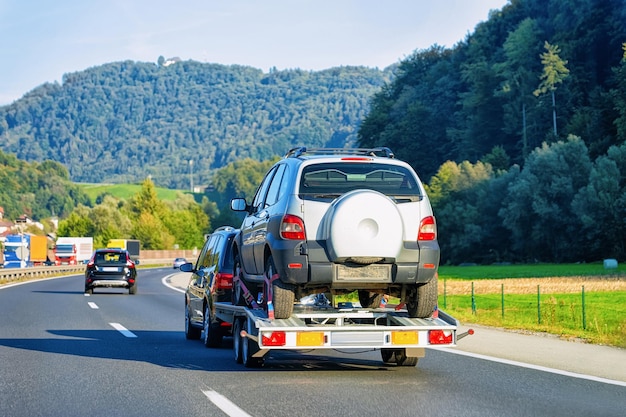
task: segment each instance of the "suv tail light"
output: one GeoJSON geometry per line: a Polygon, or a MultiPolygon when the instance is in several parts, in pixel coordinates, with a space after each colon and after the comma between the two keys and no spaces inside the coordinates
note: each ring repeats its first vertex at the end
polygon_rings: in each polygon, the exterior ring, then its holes
{"type": "Polygon", "coordinates": [[[216,274],[215,279],[216,284],[217,282],[217,288],[220,289],[231,289],[233,286],[233,274],[220,272],[216,274]]]}
{"type": "Polygon", "coordinates": [[[419,241],[431,241],[436,239],[437,232],[436,227],[436,222],[434,216],[430,216],[423,218],[420,224],[417,239],[419,241]]]}
{"type": "Polygon", "coordinates": [[[304,224],[302,219],[294,215],[286,214],[283,218],[280,227],[280,234],[283,239],[296,240],[306,240],[306,236],[305,231],[304,224]]]}

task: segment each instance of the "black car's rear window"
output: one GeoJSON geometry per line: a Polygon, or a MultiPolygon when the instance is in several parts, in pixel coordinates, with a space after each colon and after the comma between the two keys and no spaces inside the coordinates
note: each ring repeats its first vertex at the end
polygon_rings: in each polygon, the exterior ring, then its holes
{"type": "Polygon", "coordinates": [[[368,189],[375,190],[398,200],[406,200],[415,201],[421,198],[420,189],[412,172],[401,166],[372,163],[345,162],[341,163],[329,163],[310,165],[303,169],[300,182],[299,193],[303,198],[332,198],[350,191],[358,189],[368,189]]]}
{"type": "Polygon", "coordinates": [[[103,264],[126,263],[126,257],[124,253],[120,252],[97,252],[95,258],[95,262],[100,265],[103,264]]]}

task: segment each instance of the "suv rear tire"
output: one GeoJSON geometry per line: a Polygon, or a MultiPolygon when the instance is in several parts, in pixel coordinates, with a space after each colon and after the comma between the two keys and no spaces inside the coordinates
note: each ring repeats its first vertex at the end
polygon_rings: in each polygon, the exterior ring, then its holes
{"type": "MultiPolygon", "coordinates": [[[[293,288],[291,285],[283,283],[279,277],[272,282],[272,296],[274,311],[274,317],[277,319],[285,319],[290,317],[293,313],[295,296],[293,288]]],[[[269,280],[276,272],[276,270],[272,256],[267,259],[266,266],[266,275],[269,280]]]]}
{"type": "Polygon", "coordinates": [[[247,305],[246,301],[243,294],[243,290],[240,285],[243,281],[243,275],[241,271],[241,264],[239,255],[235,255],[234,259],[233,278],[233,286],[231,294],[232,304],[239,306],[243,306],[247,305]]]}
{"type": "Polygon", "coordinates": [[[419,285],[412,294],[408,296],[408,300],[406,302],[406,306],[409,316],[413,318],[426,318],[430,317],[437,307],[438,299],[438,278],[436,274],[430,281],[425,284],[419,285]]]}
{"type": "Polygon", "coordinates": [[[211,311],[209,305],[207,304],[204,310],[203,342],[206,347],[218,347],[221,343],[223,335],[220,328],[219,323],[213,322],[211,315],[211,311]]]}
{"type": "MultiPolygon", "coordinates": [[[[278,278],[272,281],[272,302],[274,305],[274,318],[281,319],[288,319],[293,313],[293,304],[295,297],[293,286],[286,284],[278,278]]],[[[265,274],[269,279],[276,273],[276,266],[274,266],[274,259],[271,255],[265,263],[265,274]]]]}
{"type": "Polygon", "coordinates": [[[384,294],[372,292],[365,290],[358,290],[358,297],[362,308],[378,308],[383,298],[384,294]]]}

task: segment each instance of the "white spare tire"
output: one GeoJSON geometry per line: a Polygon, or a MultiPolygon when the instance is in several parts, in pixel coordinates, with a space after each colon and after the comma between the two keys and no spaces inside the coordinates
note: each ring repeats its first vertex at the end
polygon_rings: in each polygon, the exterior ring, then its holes
{"type": "Polygon", "coordinates": [[[381,193],[371,190],[355,190],[345,194],[333,202],[325,218],[326,241],[331,262],[344,262],[350,258],[354,260],[372,258],[396,258],[401,249],[403,238],[403,222],[395,203],[388,197],[381,193]]]}

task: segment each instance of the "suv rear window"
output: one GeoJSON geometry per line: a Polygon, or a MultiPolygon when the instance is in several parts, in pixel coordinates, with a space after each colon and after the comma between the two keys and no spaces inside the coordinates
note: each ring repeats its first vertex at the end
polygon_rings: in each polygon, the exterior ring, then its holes
{"type": "Polygon", "coordinates": [[[325,163],[306,166],[302,171],[299,190],[300,198],[306,199],[323,198],[335,198],[347,192],[358,189],[368,189],[380,192],[398,201],[417,201],[421,199],[420,189],[413,174],[405,167],[393,165],[372,163],[340,162],[342,163],[325,163]]]}

